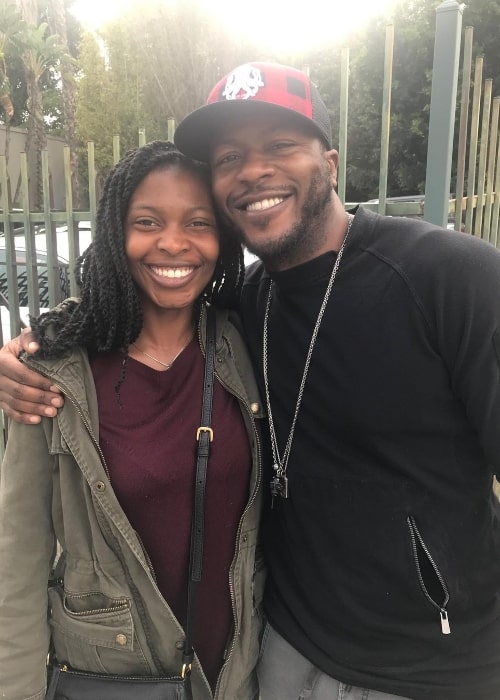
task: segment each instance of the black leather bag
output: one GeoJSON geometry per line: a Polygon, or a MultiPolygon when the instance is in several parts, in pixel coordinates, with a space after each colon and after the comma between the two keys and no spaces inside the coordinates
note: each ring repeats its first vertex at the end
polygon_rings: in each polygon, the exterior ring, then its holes
{"type": "Polygon", "coordinates": [[[192,700],[190,677],[157,678],[153,677],[124,677],[100,674],[92,674],[70,670],[63,666],[53,666],[46,694],[46,700],[192,700]]]}
{"type": "Polygon", "coordinates": [[[207,311],[207,331],[204,384],[200,427],[197,432],[197,459],[191,541],[185,637],[182,669],[181,675],[165,678],[152,677],[122,676],[89,673],[69,668],[65,665],[54,662],[49,665],[47,690],[45,700],[192,700],[192,695],[190,675],[194,652],[192,645],[194,603],[198,584],[201,581],[204,537],[204,506],[206,475],[208,460],[213,433],[211,426],[216,343],[215,310],[209,307],[207,311]]]}

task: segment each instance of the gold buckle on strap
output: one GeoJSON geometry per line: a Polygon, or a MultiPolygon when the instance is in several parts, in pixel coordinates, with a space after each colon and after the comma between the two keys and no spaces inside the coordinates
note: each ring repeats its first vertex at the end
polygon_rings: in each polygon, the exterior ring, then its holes
{"type": "Polygon", "coordinates": [[[198,442],[200,438],[200,434],[203,432],[208,432],[210,441],[211,443],[213,440],[213,431],[210,427],[204,426],[200,426],[197,430],[196,439],[198,442]]]}
{"type": "Polygon", "coordinates": [[[181,678],[185,680],[186,676],[190,675],[192,667],[191,663],[186,664],[185,662],[182,667],[181,674],[181,678]]]}

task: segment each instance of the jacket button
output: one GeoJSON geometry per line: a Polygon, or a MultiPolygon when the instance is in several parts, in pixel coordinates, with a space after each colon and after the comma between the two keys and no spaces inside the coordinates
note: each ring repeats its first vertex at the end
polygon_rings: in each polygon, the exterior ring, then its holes
{"type": "Polygon", "coordinates": [[[219,356],[218,358],[217,356],[217,363],[221,364],[222,363],[224,362],[224,358],[219,356]]]}
{"type": "Polygon", "coordinates": [[[106,488],[106,486],[104,482],[102,481],[98,481],[95,483],[95,487],[97,491],[103,492],[106,488]]]}
{"type": "Polygon", "coordinates": [[[126,645],[128,640],[127,639],[127,635],[119,633],[121,634],[117,634],[115,640],[117,644],[121,646],[125,646],[126,645]]]}
{"type": "Polygon", "coordinates": [[[184,648],[184,640],[177,640],[175,644],[176,649],[181,650],[184,648]]]}
{"type": "Polygon", "coordinates": [[[260,410],[260,404],[256,402],[255,402],[250,405],[250,409],[253,414],[255,414],[259,412],[260,410]]]}

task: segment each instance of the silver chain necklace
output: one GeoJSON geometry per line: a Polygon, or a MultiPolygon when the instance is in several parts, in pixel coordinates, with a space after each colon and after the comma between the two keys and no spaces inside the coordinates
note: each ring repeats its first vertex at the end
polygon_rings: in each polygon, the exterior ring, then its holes
{"type": "Polygon", "coordinates": [[[273,460],[274,475],[270,483],[270,487],[273,506],[275,496],[287,499],[289,495],[288,480],[286,474],[296,425],[313,351],[324,314],[344,251],[354,217],[352,214],[347,214],[348,221],[346,233],[336,258],[319,312],[316,320],[304,366],[303,374],[298,393],[293,419],[287,441],[282,455],[280,457],[271,406],[268,373],[268,336],[269,314],[274,284],[272,280],[269,288],[263,326],[263,368],[266,403],[268,414],[273,460]]]}
{"type": "Polygon", "coordinates": [[[167,369],[170,369],[175,361],[180,355],[190,342],[190,340],[186,345],[181,348],[177,354],[173,357],[171,361],[167,363],[158,359],[140,348],[138,346],[134,341],[130,344],[135,347],[138,351],[147,357],[151,359],[167,369]]]}

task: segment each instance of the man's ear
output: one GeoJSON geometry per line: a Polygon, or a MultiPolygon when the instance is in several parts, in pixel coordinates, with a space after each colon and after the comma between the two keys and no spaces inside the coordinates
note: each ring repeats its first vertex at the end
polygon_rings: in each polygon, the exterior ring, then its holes
{"type": "Polygon", "coordinates": [[[335,189],[337,185],[337,175],[338,169],[339,155],[337,151],[332,149],[323,153],[324,157],[327,162],[330,172],[330,177],[333,189],[335,189]]]}

